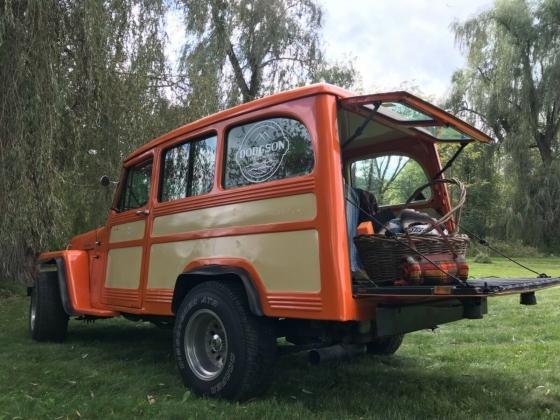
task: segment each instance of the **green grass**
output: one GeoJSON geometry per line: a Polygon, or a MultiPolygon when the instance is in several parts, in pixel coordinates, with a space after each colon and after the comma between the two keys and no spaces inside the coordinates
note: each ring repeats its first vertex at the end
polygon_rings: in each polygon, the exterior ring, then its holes
{"type": "MultiPolygon", "coordinates": [[[[0,294],[0,418],[163,418],[357,418],[419,418],[428,417],[451,418],[560,418],[560,288],[537,293],[539,305],[531,307],[519,306],[517,296],[490,299],[489,313],[484,320],[466,320],[443,326],[434,332],[424,331],[408,334],[398,354],[389,358],[365,356],[349,362],[334,362],[310,367],[302,355],[290,355],[279,360],[274,381],[268,393],[260,399],[241,404],[195,398],[181,384],[171,350],[171,331],[160,330],[150,325],[117,319],[89,324],[71,320],[68,339],[64,344],[32,343],[27,334],[27,298],[11,293],[0,294]]],[[[512,268],[502,260],[494,260],[493,264],[472,264],[472,274],[476,276],[526,275],[522,271],[512,268]]],[[[541,271],[560,276],[560,259],[526,259],[541,271]]]]}
{"type": "MultiPolygon", "coordinates": [[[[525,270],[503,258],[492,258],[492,263],[488,264],[476,263],[469,261],[469,265],[470,269],[469,274],[474,277],[487,277],[491,276],[500,277],[536,277],[533,273],[525,270]]],[[[514,258],[518,261],[539,273],[544,273],[556,277],[560,276],[560,257],[548,257],[546,258],[514,258]]]]}

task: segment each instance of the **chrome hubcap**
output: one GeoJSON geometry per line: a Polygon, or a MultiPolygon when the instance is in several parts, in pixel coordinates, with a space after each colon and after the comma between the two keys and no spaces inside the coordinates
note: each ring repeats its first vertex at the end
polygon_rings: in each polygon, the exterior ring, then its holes
{"type": "Polygon", "coordinates": [[[223,344],[221,337],[217,334],[214,334],[211,339],[209,344],[211,352],[216,353],[220,352],[222,350],[223,344]]]}
{"type": "Polygon", "coordinates": [[[222,322],[216,313],[208,309],[200,309],[191,316],[186,326],[184,338],[184,348],[187,362],[192,372],[199,378],[206,381],[216,378],[222,371],[225,365],[227,358],[228,345],[226,332],[222,322]]]}

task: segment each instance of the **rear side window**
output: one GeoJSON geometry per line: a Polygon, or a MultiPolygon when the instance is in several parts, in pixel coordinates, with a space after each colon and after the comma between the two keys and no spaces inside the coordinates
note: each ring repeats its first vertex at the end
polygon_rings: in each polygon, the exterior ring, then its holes
{"type": "Polygon", "coordinates": [[[164,152],[160,196],[162,202],[175,200],[191,196],[200,195],[209,192],[212,188],[214,179],[216,147],[216,136],[206,138],[181,144],[172,148],[168,149],[164,152]]]}
{"type": "Polygon", "coordinates": [[[150,184],[152,168],[152,161],[150,160],[131,167],[127,171],[125,184],[120,197],[118,207],[119,212],[142,207],[147,204],[149,197],[150,184]]]}
{"type": "Polygon", "coordinates": [[[299,121],[288,118],[273,118],[235,127],[230,130],[227,135],[226,154],[224,173],[224,187],[229,188],[304,175],[312,171],[314,163],[313,153],[310,135],[305,126],[299,121]]]}

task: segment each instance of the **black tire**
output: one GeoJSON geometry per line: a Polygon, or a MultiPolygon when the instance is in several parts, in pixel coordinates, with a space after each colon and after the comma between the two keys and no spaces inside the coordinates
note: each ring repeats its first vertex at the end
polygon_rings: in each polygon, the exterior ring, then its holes
{"type": "Polygon", "coordinates": [[[392,355],[398,350],[402,343],[405,334],[399,334],[399,335],[380,337],[376,338],[371,342],[367,344],[367,353],[371,354],[382,355],[392,355]]]}
{"type": "Polygon", "coordinates": [[[273,375],[272,369],[276,358],[276,338],[271,320],[253,315],[250,311],[243,287],[236,283],[210,281],[198,285],[190,291],[181,304],[176,317],[174,331],[174,351],[177,364],[184,383],[197,395],[223,398],[231,400],[244,400],[258,395],[265,391],[273,375]],[[191,336],[190,340],[184,339],[191,336]]]}
{"type": "Polygon", "coordinates": [[[32,339],[38,341],[47,341],[62,342],[66,337],[69,317],[64,310],[61,301],[58,280],[56,273],[46,273],[40,275],[36,281],[32,292],[29,313],[29,330],[32,339]]]}

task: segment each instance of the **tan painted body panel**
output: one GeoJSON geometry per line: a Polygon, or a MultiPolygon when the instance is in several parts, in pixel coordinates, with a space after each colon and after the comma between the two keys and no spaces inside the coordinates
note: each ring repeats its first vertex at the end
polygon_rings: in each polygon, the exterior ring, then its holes
{"type": "Polygon", "coordinates": [[[141,271],[142,255],[143,249],[140,245],[136,247],[117,248],[109,250],[108,254],[107,269],[107,273],[105,285],[106,288],[136,289],[139,287],[141,271]]]}
{"type": "Polygon", "coordinates": [[[318,292],[321,288],[318,232],[314,230],[282,232],[211,238],[160,244],[156,244],[151,247],[147,289],[153,288],[170,289],[174,287],[176,278],[182,273],[185,266],[198,259],[222,257],[227,258],[243,258],[253,265],[261,278],[265,287],[268,292],[288,291],[293,292],[318,292]]]}
{"type": "Polygon", "coordinates": [[[109,242],[114,243],[141,239],[144,237],[145,229],[146,222],[143,220],[142,220],[116,225],[111,228],[109,242]]]}
{"type": "Polygon", "coordinates": [[[155,218],[152,232],[152,236],[158,236],[202,230],[229,227],[235,227],[310,220],[314,219],[316,215],[316,199],[314,194],[309,193],[284,197],[280,197],[226,205],[178,213],[155,218]]]}

